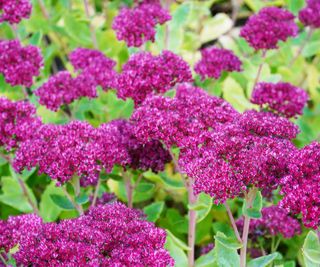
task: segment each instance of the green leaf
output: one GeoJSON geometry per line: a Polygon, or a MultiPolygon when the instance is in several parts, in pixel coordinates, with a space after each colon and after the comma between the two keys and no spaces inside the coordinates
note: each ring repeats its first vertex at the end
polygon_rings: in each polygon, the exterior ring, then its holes
{"type": "Polygon", "coordinates": [[[272,263],[275,259],[281,259],[281,256],[278,252],[274,252],[274,253],[264,256],[251,260],[248,264],[248,267],[265,267],[272,263]]]}
{"type": "Polygon", "coordinates": [[[64,18],[65,29],[69,36],[76,42],[81,44],[82,45],[89,46],[92,42],[90,37],[90,33],[88,25],[85,25],[87,24],[80,21],[80,20],[75,18],[72,14],[68,13],[67,12],[64,18]]]}
{"type": "Polygon", "coordinates": [[[145,193],[150,191],[154,189],[155,185],[150,183],[139,183],[135,190],[136,192],[141,193],[145,193]]]}
{"type": "Polygon", "coordinates": [[[75,198],[75,202],[80,205],[82,205],[88,202],[89,201],[89,197],[87,195],[83,194],[80,195],[76,197],[75,198]]]}
{"type": "Polygon", "coordinates": [[[29,40],[30,44],[36,46],[40,46],[42,38],[42,33],[40,32],[36,32],[38,33],[33,34],[31,38],[29,40]]]}
{"type": "Polygon", "coordinates": [[[74,205],[67,199],[67,197],[61,195],[55,194],[50,195],[50,196],[53,202],[59,207],[65,210],[71,210],[75,209],[74,205]]]}
{"type": "Polygon", "coordinates": [[[244,201],[242,210],[244,215],[248,216],[248,217],[257,219],[262,217],[261,211],[262,207],[262,196],[260,191],[259,190],[256,194],[252,204],[252,207],[248,207],[248,204],[246,200],[244,201]]]}
{"type": "Polygon", "coordinates": [[[62,210],[59,206],[55,205],[55,204],[50,196],[51,195],[59,195],[63,196],[63,192],[61,188],[56,186],[54,181],[52,181],[46,188],[41,197],[40,205],[39,206],[40,214],[44,221],[48,222],[52,222],[56,220],[59,216],[62,210]]]}
{"type": "Polygon", "coordinates": [[[187,267],[188,265],[188,260],[186,255],[184,251],[177,244],[169,234],[166,239],[165,248],[170,254],[170,256],[174,259],[175,263],[175,266],[183,267],[187,267]]]}
{"type": "Polygon", "coordinates": [[[168,230],[166,230],[167,234],[167,237],[170,237],[175,244],[176,246],[185,251],[189,251],[190,249],[185,243],[176,237],[168,230]]]}
{"type": "Polygon", "coordinates": [[[163,201],[159,202],[156,202],[149,205],[143,208],[144,212],[147,216],[147,220],[150,221],[154,222],[159,218],[164,207],[164,202],[163,201]]]}
{"type": "Polygon", "coordinates": [[[12,166],[10,164],[9,170],[10,168],[10,173],[13,178],[18,179],[20,177],[23,181],[27,181],[30,176],[35,172],[36,168],[31,169],[30,171],[26,169],[24,169],[21,173],[21,174],[16,173],[12,166]]]}
{"type": "Polygon", "coordinates": [[[109,178],[117,181],[123,180],[123,177],[119,175],[110,173],[111,174],[106,174],[102,176],[104,177],[100,177],[104,180],[109,178]]]}
{"type": "Polygon", "coordinates": [[[213,248],[211,251],[204,255],[198,258],[195,262],[195,267],[210,267],[214,266],[215,260],[215,252],[213,248]]]}
{"type": "MultiPolygon", "coordinates": [[[[28,199],[24,194],[19,184],[18,180],[11,177],[2,177],[1,180],[1,186],[3,194],[0,195],[0,202],[1,202],[18,210],[22,212],[28,213],[33,211],[32,206],[29,204],[28,199]]],[[[31,189],[25,184],[28,194],[33,202],[33,203],[37,203],[36,199],[31,189]]]]}
{"type": "Polygon", "coordinates": [[[239,267],[240,265],[240,259],[239,254],[238,254],[236,249],[232,248],[226,246],[224,242],[222,244],[221,239],[225,240],[226,236],[222,233],[220,232],[219,231],[215,237],[215,249],[214,247],[216,261],[214,266],[221,267],[239,267]]]}
{"type": "Polygon", "coordinates": [[[223,234],[224,235],[217,234],[214,238],[226,247],[232,249],[238,249],[242,247],[242,244],[236,239],[232,237],[228,237],[223,234]]]}
{"type": "Polygon", "coordinates": [[[307,236],[304,242],[302,249],[304,259],[306,266],[307,267],[318,267],[320,263],[320,244],[319,239],[317,235],[314,231],[310,231],[307,236]]]}
{"type": "Polygon", "coordinates": [[[198,199],[196,203],[192,205],[189,205],[188,208],[192,210],[196,210],[197,212],[197,223],[201,222],[207,216],[211,209],[213,203],[212,198],[208,195],[204,193],[200,193],[198,197],[198,199]]]}
{"type": "Polygon", "coordinates": [[[294,14],[297,15],[299,11],[303,8],[305,1],[303,0],[287,0],[288,9],[294,14]]]}

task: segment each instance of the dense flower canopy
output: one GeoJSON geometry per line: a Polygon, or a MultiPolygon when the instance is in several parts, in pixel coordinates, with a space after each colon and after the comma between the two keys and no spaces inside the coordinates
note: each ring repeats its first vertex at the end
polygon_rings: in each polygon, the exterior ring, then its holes
{"type": "Polygon", "coordinates": [[[5,21],[10,23],[11,24],[15,24],[19,23],[22,19],[26,19],[29,18],[32,11],[32,4],[31,6],[30,0],[0,0],[0,22],[4,22],[5,21]]]}
{"type": "Polygon", "coordinates": [[[33,77],[38,76],[40,69],[43,65],[43,61],[41,53],[39,48],[35,46],[30,45],[23,48],[18,40],[0,40],[0,73],[4,75],[6,82],[13,86],[20,85],[24,86],[29,87],[33,84],[33,77]]]}
{"type": "Polygon", "coordinates": [[[10,217],[7,222],[0,221],[0,229],[2,234],[0,238],[0,249],[3,248],[7,251],[19,243],[18,251],[12,255],[19,266],[87,266],[149,266],[160,267],[173,266],[174,262],[167,251],[163,248],[166,238],[166,234],[164,230],[155,227],[154,224],[143,220],[140,212],[126,207],[122,204],[118,203],[113,203],[92,208],[84,215],[78,218],[74,219],[63,220],[58,223],[43,223],[41,219],[35,215],[31,214],[14,217],[10,217]]]}
{"type": "Polygon", "coordinates": [[[231,72],[234,71],[241,71],[242,63],[236,55],[230,50],[220,48],[212,47],[213,48],[208,48],[201,50],[202,59],[196,64],[195,68],[195,72],[199,74],[203,80],[207,77],[218,79],[222,74],[223,71],[231,72]]]}
{"type": "Polygon", "coordinates": [[[309,26],[312,28],[320,28],[320,1],[316,0],[307,0],[307,6],[301,10],[300,10],[299,14],[299,18],[302,23],[307,26],[309,26]]]}
{"type": "MultiPolygon", "coordinates": [[[[252,239],[256,239],[260,236],[270,237],[272,236],[281,235],[285,238],[291,238],[295,235],[301,234],[301,229],[300,224],[298,220],[292,217],[287,214],[286,210],[283,209],[277,206],[270,206],[262,208],[262,218],[251,221],[250,226],[249,235],[250,233],[252,239]]],[[[236,222],[238,227],[242,230],[244,221],[242,217],[236,222]]]]}
{"type": "Polygon", "coordinates": [[[286,138],[294,138],[297,131],[296,126],[284,118],[278,117],[270,113],[252,111],[248,111],[231,122],[222,124],[210,131],[202,133],[199,139],[201,140],[203,146],[196,146],[181,151],[179,163],[188,176],[194,179],[194,189],[195,193],[205,192],[214,198],[216,204],[226,201],[226,199],[233,198],[245,192],[249,186],[254,186],[262,189],[267,188],[275,189],[280,184],[280,179],[287,174],[288,157],[295,151],[295,146],[286,138]]]}
{"type": "Polygon", "coordinates": [[[2,146],[8,151],[14,148],[18,147],[19,143],[27,140],[31,138],[33,134],[36,130],[41,125],[41,121],[36,115],[36,110],[33,105],[26,101],[20,101],[14,102],[5,98],[0,98],[0,146],[2,146]]]}
{"type": "Polygon", "coordinates": [[[219,123],[223,123],[230,120],[238,114],[227,102],[217,97],[209,95],[201,89],[187,84],[178,86],[176,96],[172,98],[160,96],[150,96],[140,107],[136,109],[131,119],[135,124],[135,131],[137,138],[146,143],[151,140],[160,140],[168,147],[175,145],[179,147],[187,146],[197,141],[199,134],[206,129],[214,127],[219,123]]]}
{"type": "Polygon", "coordinates": [[[296,36],[298,31],[298,27],[294,22],[294,15],[287,10],[275,7],[265,7],[260,10],[256,15],[251,16],[245,26],[241,30],[240,36],[244,38],[254,49],[258,50],[263,49],[263,50],[274,49],[278,47],[278,41],[286,41],[290,37],[296,36]]]}
{"type": "Polygon", "coordinates": [[[284,196],[281,202],[281,206],[284,207],[289,211],[295,214],[302,214],[302,218],[303,222],[306,227],[311,227],[315,229],[320,226],[320,163],[320,143],[314,142],[296,152],[291,158],[291,162],[289,166],[290,170],[289,176],[283,177],[281,193],[284,196]]]}
{"type": "Polygon", "coordinates": [[[112,27],[116,32],[117,38],[126,42],[129,47],[134,46],[139,47],[147,41],[151,41],[154,42],[155,38],[156,30],[155,28],[157,24],[161,25],[171,19],[169,12],[161,7],[159,1],[144,1],[135,7],[131,9],[126,7],[122,8],[119,14],[114,20],[112,27]]]}
{"type": "Polygon", "coordinates": [[[251,102],[259,105],[263,108],[266,107],[271,110],[275,112],[288,118],[294,117],[302,114],[303,109],[308,99],[308,94],[304,90],[287,83],[280,82],[275,84],[273,83],[269,83],[261,82],[256,85],[252,94],[251,102]]]}
{"type": "Polygon", "coordinates": [[[117,80],[117,85],[116,85],[118,97],[122,99],[131,98],[133,99],[136,105],[141,104],[150,93],[163,93],[169,90],[178,83],[187,82],[192,81],[192,76],[191,71],[187,63],[180,57],[169,51],[163,51],[160,55],[154,56],[149,52],[142,52],[133,55],[123,67],[122,71],[117,80]]]}

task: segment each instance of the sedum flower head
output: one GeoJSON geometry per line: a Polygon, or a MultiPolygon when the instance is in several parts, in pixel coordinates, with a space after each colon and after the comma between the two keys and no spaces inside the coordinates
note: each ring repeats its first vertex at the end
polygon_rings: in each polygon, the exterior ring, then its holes
{"type": "Polygon", "coordinates": [[[5,41],[1,40],[0,43],[0,72],[4,77],[6,82],[13,86],[21,85],[23,86],[30,87],[33,83],[33,77],[39,75],[40,68],[43,66],[43,61],[40,49],[36,47],[31,45],[24,47],[23,48],[18,40],[13,40],[5,41]]]}
{"type": "Polygon", "coordinates": [[[245,26],[241,30],[240,36],[244,38],[255,50],[263,50],[274,49],[278,47],[278,41],[286,41],[290,37],[296,36],[298,31],[298,27],[294,22],[294,15],[287,10],[275,7],[265,7],[260,10],[258,14],[251,16],[245,26]]]}
{"type": "Polygon", "coordinates": [[[114,19],[112,27],[116,32],[118,40],[122,40],[126,42],[129,47],[134,46],[139,47],[147,41],[151,41],[154,42],[155,38],[156,30],[155,28],[157,24],[161,25],[171,19],[171,17],[167,10],[163,9],[158,1],[144,1],[144,2],[131,9],[127,8],[122,8],[118,16],[114,19]]]}
{"type": "Polygon", "coordinates": [[[30,2],[30,0],[0,0],[0,23],[5,21],[11,24],[17,24],[23,19],[27,19],[30,17],[32,10],[32,6],[30,2]]]}
{"type": "Polygon", "coordinates": [[[297,151],[291,158],[291,163],[289,166],[290,173],[282,179],[281,187],[281,193],[284,197],[280,203],[280,205],[294,214],[301,214],[304,225],[315,229],[320,225],[320,185],[319,181],[320,177],[320,143],[314,142],[309,145],[297,151]]]}
{"type": "Polygon", "coordinates": [[[278,117],[272,114],[263,112],[259,113],[255,111],[248,111],[240,116],[236,117],[234,121],[219,125],[209,131],[199,134],[199,141],[200,145],[181,150],[180,155],[179,164],[188,176],[194,179],[194,189],[195,193],[205,192],[215,199],[215,203],[220,203],[240,195],[247,190],[248,187],[253,186],[263,189],[267,188],[274,189],[279,185],[281,178],[287,175],[287,171],[288,159],[295,149],[295,148],[288,138],[293,138],[292,132],[296,132],[296,126],[284,118],[278,117]]]}
{"type": "Polygon", "coordinates": [[[148,52],[142,52],[133,55],[123,67],[122,71],[117,80],[117,91],[118,97],[122,99],[132,98],[137,106],[144,101],[146,97],[152,93],[156,93],[158,94],[163,93],[169,90],[178,83],[187,82],[192,80],[192,76],[191,71],[187,63],[180,57],[169,51],[163,51],[160,55],[154,56],[148,52]]]}
{"type": "Polygon", "coordinates": [[[300,10],[299,14],[299,18],[302,23],[307,26],[309,26],[312,28],[320,28],[320,2],[317,0],[307,0],[307,6],[301,10],[300,10]]]}
{"type": "Polygon", "coordinates": [[[217,79],[221,76],[223,71],[231,72],[234,71],[241,71],[242,63],[236,55],[230,50],[220,48],[212,47],[213,48],[208,48],[201,50],[202,59],[196,64],[195,68],[195,72],[199,74],[202,79],[209,78],[213,78],[217,79]]]}
{"type": "Polygon", "coordinates": [[[34,133],[41,124],[41,120],[36,116],[36,110],[33,105],[26,101],[20,101],[14,102],[8,99],[4,98],[0,98],[0,146],[2,146],[8,151],[19,146],[20,142],[30,139],[34,133]]]}
{"type": "Polygon", "coordinates": [[[259,105],[263,108],[266,107],[271,110],[279,114],[288,118],[295,117],[302,114],[303,109],[308,99],[308,94],[304,90],[287,83],[279,82],[281,83],[271,83],[261,82],[256,85],[252,94],[251,102],[259,105]]]}
{"type": "MultiPolygon", "coordinates": [[[[290,238],[301,233],[301,229],[300,224],[298,220],[288,215],[287,211],[277,206],[272,206],[268,207],[264,207],[261,212],[262,212],[262,218],[253,220],[250,222],[250,226],[249,233],[252,239],[256,240],[260,236],[266,237],[270,237],[274,236],[281,235],[285,238],[289,239],[290,238]]],[[[243,217],[236,222],[238,227],[243,230],[243,224],[244,222],[243,217]]]]}
{"type": "Polygon", "coordinates": [[[149,96],[141,106],[136,109],[131,119],[135,125],[135,133],[138,139],[145,143],[151,140],[159,140],[169,147],[174,146],[183,147],[193,143],[197,142],[198,138],[202,131],[214,127],[218,124],[228,121],[238,114],[229,104],[220,98],[208,95],[206,92],[199,88],[193,87],[190,85],[185,84],[178,86],[176,96],[172,98],[160,96],[149,96]]]}
{"type": "Polygon", "coordinates": [[[75,219],[62,220],[58,223],[44,223],[35,215],[24,215],[10,218],[5,225],[5,235],[2,235],[0,240],[10,240],[9,247],[19,244],[19,250],[13,256],[19,266],[91,266],[135,266],[139,267],[148,266],[160,267],[173,266],[174,262],[167,251],[163,248],[165,243],[166,237],[165,231],[159,228],[155,227],[153,223],[145,221],[140,217],[140,212],[128,208],[124,205],[119,203],[101,205],[91,209],[84,215],[75,219]],[[23,227],[17,227],[17,222],[23,221],[23,227]]]}

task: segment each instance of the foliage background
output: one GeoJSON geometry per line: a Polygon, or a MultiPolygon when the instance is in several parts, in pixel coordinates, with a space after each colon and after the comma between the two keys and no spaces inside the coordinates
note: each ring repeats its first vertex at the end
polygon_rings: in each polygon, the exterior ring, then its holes
{"type": "MultiPolygon", "coordinates": [[[[296,15],[305,4],[305,0],[280,0],[270,1],[250,0],[240,1],[239,8],[235,1],[211,1],[178,1],[169,5],[173,19],[164,26],[158,26],[155,44],[148,42],[143,49],[156,54],[166,48],[180,55],[192,65],[200,58],[200,49],[214,44],[234,51],[243,62],[243,72],[226,74],[216,81],[211,80],[201,81],[197,78],[196,83],[211,93],[224,98],[240,111],[250,108],[257,108],[248,101],[262,56],[249,47],[243,39],[238,38],[239,29],[250,15],[266,5],[284,6],[296,15]],[[231,18],[238,7],[237,18],[234,26],[231,18]],[[165,26],[169,31],[169,40],[165,41],[165,26]]],[[[40,75],[30,90],[36,89],[54,73],[60,70],[66,69],[73,72],[67,56],[72,50],[78,47],[93,48],[89,27],[89,21],[85,13],[82,0],[48,0],[44,1],[49,17],[44,16],[37,0],[34,0],[32,17],[20,23],[17,30],[20,39],[25,45],[32,44],[41,48],[45,64],[40,75]]],[[[303,115],[296,122],[301,127],[301,132],[295,142],[299,147],[319,139],[320,127],[320,30],[316,30],[298,58],[293,60],[300,47],[307,37],[307,30],[302,27],[298,37],[280,45],[278,50],[268,51],[260,80],[271,82],[286,81],[307,90],[311,98],[303,115]]],[[[185,266],[187,261],[185,253],[187,248],[185,244],[188,229],[187,212],[187,195],[179,175],[174,173],[172,165],[168,165],[165,172],[157,174],[146,172],[134,195],[134,205],[138,208],[143,208],[151,221],[168,230],[167,248],[176,261],[176,266],[185,266]]],[[[135,48],[127,48],[125,44],[117,40],[111,26],[113,19],[122,4],[132,4],[131,0],[93,0],[90,5],[91,21],[96,32],[99,49],[118,63],[117,68],[118,72],[130,55],[139,50],[135,48]]],[[[70,105],[75,119],[86,120],[95,126],[119,117],[129,118],[134,107],[131,100],[124,101],[117,99],[114,91],[105,92],[99,89],[99,97],[92,100],[83,98],[70,105]]],[[[60,188],[55,186],[49,177],[39,175],[34,171],[23,173],[23,178],[34,201],[39,204],[40,213],[44,220],[51,221],[74,217],[78,214],[67,206],[63,208],[55,204],[50,196],[51,194],[63,195],[60,188]]],[[[201,246],[214,241],[212,236],[219,231],[233,235],[224,206],[214,206],[209,197],[202,195],[200,199],[203,207],[199,210],[196,237],[197,255],[201,246]]],[[[13,170],[4,160],[0,160],[1,187],[0,192],[0,218],[5,219],[10,215],[31,212],[31,208],[20,189],[13,170]]],[[[303,265],[301,249],[307,230],[301,236],[281,241],[279,249],[284,259],[284,266],[303,265]]],[[[36,97],[31,95],[31,102],[37,106],[37,112],[45,123],[66,123],[69,119],[62,110],[55,113],[38,104],[36,97]]],[[[126,198],[123,181],[115,175],[112,179],[105,180],[100,191],[114,191],[118,198],[125,202],[126,198]]],[[[12,99],[24,99],[21,87],[11,88],[0,74],[0,94],[12,99]]],[[[0,25],[0,39],[14,39],[14,33],[7,23],[0,25]]],[[[241,198],[230,202],[231,208],[237,218],[241,215],[241,198]]],[[[268,250],[271,240],[267,236],[264,242],[268,250]]],[[[88,188],[82,193],[87,196],[92,189],[88,188]]]]}

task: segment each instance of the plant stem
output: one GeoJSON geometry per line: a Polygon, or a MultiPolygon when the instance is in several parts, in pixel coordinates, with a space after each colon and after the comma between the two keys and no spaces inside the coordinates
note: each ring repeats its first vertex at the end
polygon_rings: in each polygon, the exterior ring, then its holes
{"type": "Polygon", "coordinates": [[[299,48],[298,52],[297,53],[294,57],[290,63],[290,66],[292,66],[295,62],[297,59],[301,54],[306,45],[310,39],[314,30],[315,29],[311,28],[308,33],[306,38],[303,42],[299,48]]]}
{"type": "MultiPolygon", "coordinates": [[[[263,62],[259,65],[257,75],[255,79],[254,85],[253,86],[253,90],[259,81],[261,74],[264,62],[263,62]]],[[[268,51],[264,50],[262,54],[262,59],[264,59],[266,55],[266,52],[268,51]]]]}
{"type": "Polygon", "coordinates": [[[96,203],[98,195],[99,190],[101,183],[101,181],[102,180],[98,179],[97,185],[96,185],[94,193],[93,200],[91,206],[94,207],[96,203]]]}
{"type": "Polygon", "coordinates": [[[43,15],[47,20],[49,19],[49,15],[45,7],[43,0],[38,0],[38,3],[40,7],[41,11],[43,15]]]}
{"type": "MultiPolygon", "coordinates": [[[[250,217],[244,215],[244,223],[242,239],[242,243],[243,245],[240,251],[240,267],[246,267],[246,263],[247,247],[249,230],[250,222],[250,217]]],[[[254,187],[250,189],[250,191],[246,195],[245,200],[247,201],[247,205],[249,208],[253,206],[252,205],[254,199],[256,195],[257,189],[254,187]]]]}
{"type": "Polygon", "coordinates": [[[89,26],[92,39],[93,43],[95,49],[98,49],[98,46],[96,37],[95,30],[91,22],[90,14],[89,11],[89,7],[88,0],[83,0],[86,15],[89,21],[89,26]]]}
{"type": "Polygon", "coordinates": [[[2,251],[0,251],[0,261],[2,261],[5,267],[6,265],[7,267],[7,263],[2,254],[2,251]]]}
{"type": "Polygon", "coordinates": [[[73,205],[77,211],[78,211],[79,215],[83,215],[84,213],[82,206],[77,204],[67,191],[65,188],[65,187],[62,186],[62,189],[64,193],[67,198],[73,205]]]}
{"type": "Polygon", "coordinates": [[[242,243],[242,239],[241,239],[238,229],[236,225],[235,220],[230,209],[230,208],[226,201],[224,204],[224,205],[227,211],[227,213],[229,217],[231,223],[235,234],[237,239],[240,243],[242,243]]]}
{"type": "Polygon", "coordinates": [[[127,195],[128,205],[129,208],[133,208],[133,187],[131,183],[131,178],[124,173],[126,172],[123,172],[123,174],[125,185],[127,195]]]}
{"type": "MultiPolygon", "coordinates": [[[[188,265],[189,267],[193,267],[194,265],[194,248],[195,244],[196,224],[196,211],[191,209],[189,211],[189,217],[188,236],[188,245],[190,249],[188,252],[188,265]]],[[[194,194],[193,189],[193,184],[191,179],[188,179],[187,181],[188,201],[189,205],[193,205],[197,202],[197,198],[194,194]]]]}

